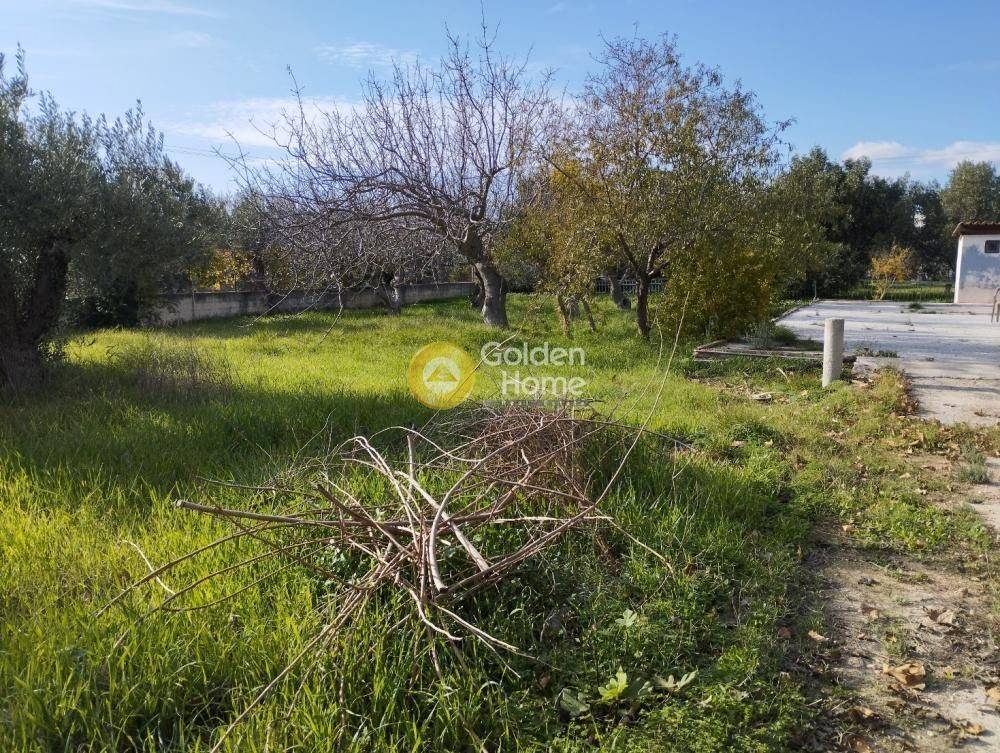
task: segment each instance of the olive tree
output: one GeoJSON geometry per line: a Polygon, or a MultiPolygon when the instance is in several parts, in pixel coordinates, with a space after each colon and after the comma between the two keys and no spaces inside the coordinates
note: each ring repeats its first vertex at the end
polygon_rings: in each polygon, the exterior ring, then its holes
{"type": "Polygon", "coordinates": [[[941,197],[944,208],[950,218],[954,223],[977,220],[992,221],[1000,219],[1000,175],[994,165],[988,162],[974,162],[966,160],[957,164],[950,174],[947,186],[941,192],[941,197]]]}
{"type": "Polygon", "coordinates": [[[498,249],[499,259],[506,269],[518,263],[531,265],[540,272],[534,288],[537,292],[553,295],[563,331],[569,336],[578,307],[583,307],[592,330],[596,328],[589,304],[596,278],[608,271],[607,239],[600,235],[601,228],[596,228],[587,222],[588,214],[580,204],[581,195],[574,184],[584,179],[578,166],[566,159],[559,170],[546,167],[531,176],[519,190],[519,207],[515,218],[498,249]]]}
{"type": "Polygon", "coordinates": [[[576,106],[550,146],[549,161],[575,189],[576,221],[591,229],[594,239],[608,255],[607,268],[624,268],[636,280],[635,320],[643,338],[650,333],[649,297],[652,280],[662,278],[667,284],[700,255],[724,253],[745,238],[759,237],[760,200],[780,165],[780,133],[784,125],[766,123],[753,93],[726,84],[718,71],[702,65],[683,65],[673,38],[663,37],[654,42],[634,38],[609,40],[598,61],[602,69],[588,79],[576,106]]]}
{"type": "Polygon", "coordinates": [[[135,308],[149,302],[167,276],[183,273],[186,266],[207,250],[211,234],[203,231],[207,201],[163,154],[161,137],[144,123],[140,109],[113,123],[61,111],[49,95],[41,95],[35,108],[28,107],[31,96],[22,53],[18,53],[14,74],[7,75],[4,56],[0,55],[0,387],[14,388],[37,383],[65,309],[68,291],[82,297],[108,295],[112,298],[137,301],[135,308]]]}
{"type": "Polygon", "coordinates": [[[98,149],[98,190],[94,210],[99,215],[97,224],[71,268],[71,296],[77,300],[77,320],[88,325],[135,325],[149,318],[163,290],[189,285],[190,271],[206,263],[212,249],[222,241],[224,206],[164,155],[163,135],[146,122],[140,106],[111,122],[98,117],[95,137],[98,149]]]}
{"type": "Polygon", "coordinates": [[[37,114],[28,116],[25,109],[30,93],[22,55],[18,55],[15,75],[6,77],[4,56],[0,56],[0,385],[17,388],[36,382],[40,374],[49,338],[59,321],[71,259],[77,253],[99,219],[93,211],[98,187],[93,122],[60,112],[50,97],[42,97],[37,114]]]}

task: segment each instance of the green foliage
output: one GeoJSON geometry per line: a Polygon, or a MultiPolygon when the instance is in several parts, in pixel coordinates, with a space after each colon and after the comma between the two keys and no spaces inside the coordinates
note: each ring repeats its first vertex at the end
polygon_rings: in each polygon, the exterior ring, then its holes
{"type": "Polygon", "coordinates": [[[71,268],[70,298],[74,301],[76,323],[92,326],[135,325],[147,319],[163,291],[175,288],[190,289],[189,271],[206,263],[222,229],[224,210],[206,190],[197,186],[163,152],[163,137],[144,121],[143,111],[138,108],[109,124],[100,118],[97,137],[101,159],[100,204],[94,209],[101,222],[82,247],[71,268]]]}
{"type": "Polygon", "coordinates": [[[196,399],[210,395],[221,397],[232,388],[232,375],[227,359],[204,348],[188,343],[176,343],[162,337],[149,337],[139,340],[129,341],[108,349],[108,363],[134,380],[140,391],[155,399],[161,399],[175,396],[181,399],[196,399]]]}
{"type": "Polygon", "coordinates": [[[800,341],[792,329],[782,325],[776,325],[770,318],[764,318],[752,325],[746,334],[747,341],[753,348],[764,348],[778,346],[790,346],[800,341]]]}
{"type": "Polygon", "coordinates": [[[675,692],[680,690],[695,680],[698,673],[696,669],[681,676],[677,681],[671,673],[665,680],[657,676],[656,681],[657,687],[670,692],[675,692]]]}
{"type": "Polygon", "coordinates": [[[793,297],[804,297],[838,295],[860,282],[868,270],[873,255],[897,242],[913,250],[915,270],[923,274],[940,274],[954,264],[954,247],[949,237],[950,229],[936,184],[925,185],[902,178],[891,180],[872,174],[870,161],[864,159],[833,163],[818,146],[808,154],[794,158],[787,172],[776,183],[781,205],[789,206],[789,213],[800,220],[814,241],[804,276],[789,278],[788,291],[793,297]]]}
{"type": "Polygon", "coordinates": [[[764,206],[769,182],[778,163],[781,127],[768,123],[754,94],[726,83],[717,69],[683,63],[674,39],[664,36],[655,41],[621,38],[608,41],[599,60],[600,70],[588,78],[575,113],[550,146],[548,160],[560,185],[553,198],[566,240],[562,254],[593,277],[593,271],[625,270],[637,283],[635,306],[637,326],[644,338],[650,336],[649,295],[652,279],[663,279],[669,292],[661,309],[672,315],[683,308],[695,330],[710,321],[752,318],[768,303],[775,260],[789,257],[774,251],[764,206]],[[592,263],[574,262],[581,255],[592,263]]]}
{"type": "Polygon", "coordinates": [[[942,204],[953,224],[964,221],[1000,221],[1000,176],[993,164],[986,162],[961,161],[951,172],[947,186],[941,192],[942,204]]]}
{"type": "Polygon", "coordinates": [[[625,672],[619,667],[616,673],[603,685],[597,688],[601,701],[605,703],[609,703],[618,699],[626,692],[629,686],[628,678],[625,672]]]}
{"type": "Polygon", "coordinates": [[[66,295],[76,298],[75,318],[103,323],[137,323],[166,282],[179,276],[209,250],[212,202],[163,153],[162,137],[146,124],[140,107],[112,123],[61,111],[49,95],[42,94],[33,109],[23,55],[19,50],[15,74],[8,76],[0,54],[0,337],[0,386],[16,386],[38,381],[41,354],[49,347],[64,312],[66,295]]]}
{"type": "MultiPolygon", "coordinates": [[[[938,302],[951,302],[954,296],[952,284],[948,282],[923,282],[907,281],[895,284],[885,292],[884,299],[890,301],[910,302],[917,305],[921,303],[938,302]]],[[[873,281],[865,281],[839,294],[842,298],[852,300],[873,300],[877,293],[873,281]]]]}
{"type": "Polygon", "coordinates": [[[564,688],[557,697],[559,707],[567,713],[570,717],[575,719],[588,714],[591,708],[590,704],[583,693],[569,688],[564,688]]]}
{"type": "Polygon", "coordinates": [[[961,462],[956,471],[956,478],[963,483],[976,484],[987,484],[991,482],[985,456],[974,444],[963,444],[961,448],[961,462]]]}
{"type": "Polygon", "coordinates": [[[638,621],[638,616],[632,609],[626,609],[621,616],[615,619],[615,624],[624,629],[632,628],[638,621]]]}

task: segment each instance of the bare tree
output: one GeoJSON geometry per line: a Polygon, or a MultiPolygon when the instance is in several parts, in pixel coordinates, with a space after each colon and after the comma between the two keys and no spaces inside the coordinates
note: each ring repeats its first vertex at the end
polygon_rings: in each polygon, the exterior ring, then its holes
{"type": "Polygon", "coordinates": [[[246,193],[241,201],[241,211],[233,215],[233,223],[245,231],[237,239],[251,260],[257,282],[269,292],[272,304],[277,305],[291,292],[310,294],[317,303],[330,293],[366,289],[374,291],[392,313],[398,313],[403,304],[400,285],[408,282],[441,281],[461,262],[452,246],[440,236],[419,228],[412,228],[397,220],[374,222],[361,219],[342,208],[324,202],[311,203],[280,196],[266,197],[259,193],[246,193]]]}
{"type": "Polygon", "coordinates": [[[434,235],[450,246],[472,267],[482,286],[482,315],[487,325],[507,327],[506,288],[492,249],[509,221],[519,176],[530,170],[536,144],[549,110],[548,74],[537,81],[528,78],[525,61],[517,62],[496,53],[493,40],[485,29],[475,48],[450,35],[448,53],[436,67],[397,63],[389,80],[383,82],[370,75],[365,85],[361,104],[357,108],[311,111],[296,84],[299,105],[273,133],[275,143],[285,151],[282,161],[250,171],[242,160],[240,174],[261,195],[309,219],[308,225],[300,225],[291,243],[346,225],[383,237],[401,232],[434,235]]]}

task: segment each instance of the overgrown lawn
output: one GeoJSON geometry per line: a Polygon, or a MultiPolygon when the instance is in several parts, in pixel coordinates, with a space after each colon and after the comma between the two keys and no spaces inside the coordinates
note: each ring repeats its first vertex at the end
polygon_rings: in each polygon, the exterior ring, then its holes
{"type": "MultiPolygon", "coordinates": [[[[799,651],[803,565],[819,522],[850,519],[875,545],[932,551],[944,547],[986,548],[989,539],[974,518],[943,514],[922,501],[915,480],[900,479],[898,444],[912,432],[899,379],[888,373],[870,387],[820,391],[817,372],[803,363],[690,364],[683,348],[664,378],[671,342],[640,343],[626,314],[601,306],[597,334],[580,329],[571,341],[560,335],[552,311],[532,297],[513,298],[514,339],[584,347],[588,364],[575,370],[602,411],[658,433],[641,442],[605,506],[628,532],[667,557],[664,563],[622,537],[570,536],[542,561],[530,561],[510,583],[482,593],[467,607],[485,627],[538,659],[495,654],[467,639],[464,664],[448,663],[443,684],[430,667],[418,625],[390,623],[376,611],[319,658],[294,671],[224,744],[232,751],[561,750],[771,751],[789,747],[809,722],[808,707],[789,659],[799,651]],[[650,682],[649,692],[614,694],[621,670],[628,684],[650,682]],[[682,688],[663,687],[663,679],[698,673],[682,688]]],[[[484,329],[466,302],[411,307],[399,317],[368,311],[208,322],[158,332],[106,331],[77,338],[45,391],[0,410],[0,748],[19,751],[196,751],[209,749],[224,729],[321,626],[325,587],[308,569],[289,568],[257,584],[264,565],[225,569],[255,554],[253,542],[211,550],[97,617],[98,610],[148,568],[203,545],[228,531],[222,524],[173,507],[178,497],[242,508],[256,502],[240,487],[295,474],[342,439],[396,425],[421,425],[432,416],[406,393],[405,367],[418,346],[448,339],[475,353],[497,334],[484,329]],[[183,603],[198,607],[245,586],[236,598],[193,611],[148,613],[173,589],[221,569],[183,603]]],[[[478,378],[476,399],[496,397],[497,368],[489,368],[478,378]]]]}

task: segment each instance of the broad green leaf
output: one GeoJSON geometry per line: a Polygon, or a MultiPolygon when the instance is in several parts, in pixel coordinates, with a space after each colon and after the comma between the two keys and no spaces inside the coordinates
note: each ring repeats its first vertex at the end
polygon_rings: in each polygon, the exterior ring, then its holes
{"type": "Polygon", "coordinates": [[[615,700],[621,696],[625,692],[628,687],[628,678],[626,674],[620,666],[614,677],[610,678],[607,684],[598,688],[602,701],[607,703],[615,700]]]}
{"type": "Polygon", "coordinates": [[[573,718],[577,718],[586,714],[590,711],[590,705],[585,699],[583,693],[567,687],[562,690],[557,697],[558,705],[573,718]]]}
{"type": "Polygon", "coordinates": [[[618,626],[626,629],[630,628],[636,624],[638,620],[638,616],[632,609],[625,609],[620,618],[616,618],[615,622],[618,626]]]}

